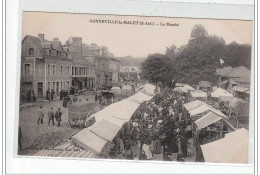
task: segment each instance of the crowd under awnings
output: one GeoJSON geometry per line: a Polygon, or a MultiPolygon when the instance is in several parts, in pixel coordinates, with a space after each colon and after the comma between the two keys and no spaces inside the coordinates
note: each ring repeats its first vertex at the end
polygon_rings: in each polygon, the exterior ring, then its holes
{"type": "Polygon", "coordinates": [[[72,137],[72,140],[74,144],[84,148],[93,149],[97,154],[101,153],[107,142],[111,142],[125,123],[129,121],[134,113],[142,102],[151,100],[155,94],[155,86],[148,84],[141,89],[141,91],[130,97],[126,99],[110,105],[102,110],[90,116],[90,119],[94,117],[96,121],[93,125],[88,128],[84,129],[77,134],[72,137]]]}

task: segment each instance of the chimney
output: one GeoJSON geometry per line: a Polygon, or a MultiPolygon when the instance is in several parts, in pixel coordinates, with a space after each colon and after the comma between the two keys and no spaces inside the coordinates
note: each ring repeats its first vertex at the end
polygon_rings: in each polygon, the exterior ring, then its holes
{"type": "Polygon", "coordinates": [[[44,34],[38,34],[38,38],[43,42],[44,42],[44,34]]]}
{"type": "Polygon", "coordinates": [[[54,41],[59,41],[59,38],[53,38],[54,41]]]}

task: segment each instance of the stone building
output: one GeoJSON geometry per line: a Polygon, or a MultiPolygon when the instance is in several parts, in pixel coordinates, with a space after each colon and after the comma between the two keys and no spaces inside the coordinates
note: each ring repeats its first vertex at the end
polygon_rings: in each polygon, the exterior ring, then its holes
{"type": "Polygon", "coordinates": [[[95,86],[95,65],[77,54],[71,53],[71,56],[73,60],[72,73],[71,71],[72,79],[72,86],[73,86],[80,90],[84,89],[89,90],[93,89],[95,86]]]}
{"type": "Polygon", "coordinates": [[[95,65],[96,81],[96,87],[100,87],[105,84],[108,84],[110,82],[109,65],[108,59],[100,56],[96,56],[92,57],[85,57],[85,59],[86,59],[91,62],[91,63],[95,65]]]}
{"type": "Polygon", "coordinates": [[[61,42],[56,38],[52,41],[45,40],[44,34],[39,34],[38,37],[28,35],[22,40],[21,63],[21,77],[20,81],[21,85],[21,92],[26,93],[30,90],[34,91],[36,98],[42,98],[46,97],[46,92],[48,89],[52,89],[55,91],[55,95],[59,95],[59,93],[62,89],[69,90],[72,80],[71,76],[72,60],[70,59],[69,52],[67,48],[62,46],[61,42]]]}
{"type": "Polygon", "coordinates": [[[113,84],[119,82],[119,78],[120,66],[120,61],[116,59],[112,58],[110,58],[108,59],[109,63],[109,78],[112,82],[113,84]]]}
{"type": "Polygon", "coordinates": [[[124,81],[137,81],[139,79],[139,75],[140,71],[139,67],[135,66],[120,66],[120,79],[124,81]]]}

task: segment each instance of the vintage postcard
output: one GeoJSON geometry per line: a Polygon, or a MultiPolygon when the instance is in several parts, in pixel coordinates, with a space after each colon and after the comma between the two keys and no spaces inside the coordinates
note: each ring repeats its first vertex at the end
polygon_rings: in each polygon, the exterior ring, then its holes
{"type": "Polygon", "coordinates": [[[194,162],[248,164],[249,130],[249,121],[254,119],[249,116],[250,100],[251,73],[254,66],[251,66],[253,21],[245,20],[231,20],[161,17],[61,13],[31,12],[23,11],[22,16],[22,27],[20,83],[20,99],[18,144],[17,151],[18,155],[42,157],[57,157],[87,159],[109,159],[151,161],[194,162]]]}

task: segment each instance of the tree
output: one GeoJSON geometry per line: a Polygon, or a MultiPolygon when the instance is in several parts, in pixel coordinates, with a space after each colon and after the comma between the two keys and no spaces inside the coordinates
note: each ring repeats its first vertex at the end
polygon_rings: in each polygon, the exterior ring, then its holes
{"type": "Polygon", "coordinates": [[[172,68],[173,68],[171,60],[165,55],[156,53],[158,54],[153,54],[148,56],[148,57],[141,65],[141,71],[140,75],[142,79],[145,79],[157,84],[159,82],[165,83],[166,82],[172,79],[172,68]]]}
{"type": "Polygon", "coordinates": [[[176,57],[176,49],[177,49],[175,45],[170,46],[172,47],[167,47],[166,49],[166,53],[165,53],[167,57],[174,61],[176,57]]]}
{"type": "Polygon", "coordinates": [[[205,30],[204,26],[201,25],[201,24],[198,24],[194,25],[193,29],[192,29],[190,38],[192,39],[197,38],[205,37],[208,36],[208,32],[205,30]]]}

